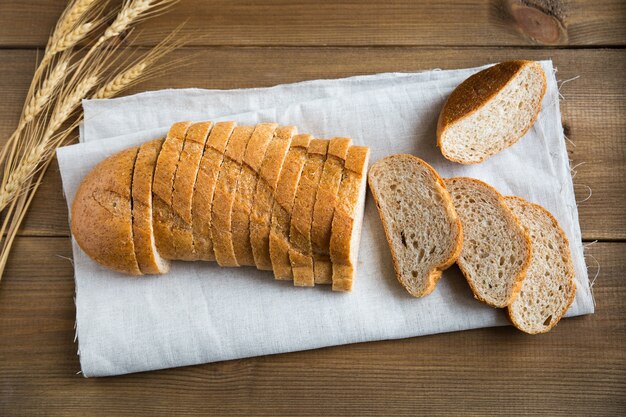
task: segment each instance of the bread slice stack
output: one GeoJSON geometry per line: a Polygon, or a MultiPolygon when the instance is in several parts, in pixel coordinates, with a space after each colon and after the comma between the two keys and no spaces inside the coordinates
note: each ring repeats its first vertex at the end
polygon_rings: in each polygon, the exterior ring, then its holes
{"type": "Polygon", "coordinates": [[[216,261],[222,266],[254,266],[262,270],[273,270],[276,279],[293,281],[296,286],[312,287],[316,284],[331,284],[334,291],[351,291],[355,276],[361,225],[363,217],[369,148],[353,145],[348,138],[315,139],[305,134],[298,134],[295,126],[279,126],[274,123],[262,123],[255,126],[238,126],[233,122],[180,122],[172,125],[165,139],[158,139],[116,154],[99,164],[82,182],[72,206],[71,229],[77,242],[89,256],[105,267],[132,275],[167,273],[172,260],[195,260],[216,261]]]}

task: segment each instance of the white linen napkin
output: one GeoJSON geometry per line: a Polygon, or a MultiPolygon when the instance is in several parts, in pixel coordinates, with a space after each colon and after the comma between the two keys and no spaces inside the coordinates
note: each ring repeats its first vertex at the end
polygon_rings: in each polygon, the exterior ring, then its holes
{"type": "MultiPolygon", "coordinates": [[[[508,324],[504,311],[488,307],[475,300],[456,266],[445,272],[434,293],[422,299],[411,298],[395,279],[390,254],[376,210],[369,195],[364,220],[357,278],[352,293],[333,293],[327,285],[306,289],[274,280],[271,272],[258,271],[253,268],[221,268],[209,262],[175,262],[169,275],[135,278],[107,271],[88,258],[73,241],[76,290],[77,332],[82,373],[85,377],[113,375],[374,340],[392,339],[508,324]]],[[[83,176],[100,161],[115,152],[165,134],[170,124],[180,120],[234,120],[242,124],[270,121],[298,126],[300,132],[320,137],[351,136],[356,144],[371,146],[372,162],[392,153],[412,153],[431,163],[443,177],[463,175],[485,180],[505,195],[517,195],[545,206],[557,218],[569,238],[576,271],[577,296],[567,316],[593,313],[594,306],[586,271],[575,199],[561,124],[557,84],[551,61],[544,61],[549,86],[537,122],[517,144],[479,165],[462,166],[445,160],[435,145],[436,118],[447,96],[461,81],[482,68],[418,73],[391,73],[332,80],[318,80],[266,88],[221,91],[192,89],[155,91],[112,100],[84,101],[85,122],[80,134],[82,143],[59,149],[57,153],[68,207],[83,176]]]]}

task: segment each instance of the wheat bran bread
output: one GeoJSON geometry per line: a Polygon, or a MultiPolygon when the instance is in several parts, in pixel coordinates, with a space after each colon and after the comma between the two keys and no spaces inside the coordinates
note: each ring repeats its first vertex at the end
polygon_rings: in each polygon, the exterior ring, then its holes
{"type": "Polygon", "coordinates": [[[472,290],[476,299],[492,306],[502,308],[511,304],[518,294],[530,263],[532,248],[528,233],[507,205],[500,193],[488,184],[472,178],[457,177],[444,180],[452,199],[455,209],[461,220],[464,236],[463,248],[457,262],[472,290]]]}
{"type": "Polygon", "coordinates": [[[259,123],[255,128],[244,155],[242,170],[235,195],[235,199],[232,209],[232,224],[231,229],[233,237],[236,260],[239,265],[255,266],[250,237],[250,216],[254,196],[262,163],[269,145],[273,139],[275,131],[278,126],[276,123],[259,123]]]}
{"type": "Polygon", "coordinates": [[[313,212],[316,196],[324,166],[329,141],[322,139],[312,139],[307,151],[307,159],[302,172],[294,200],[292,212],[289,236],[289,242],[290,246],[289,255],[293,277],[294,286],[314,286],[314,266],[311,239],[311,229],[313,212]]]}
{"type": "Polygon", "coordinates": [[[182,151],[186,134],[192,122],[179,122],[173,124],[169,130],[158,157],[153,180],[153,227],[158,251],[163,258],[171,260],[177,258],[176,249],[174,245],[173,231],[176,219],[172,204],[174,181],[178,164],[182,151]]]}
{"type": "Polygon", "coordinates": [[[332,277],[332,290],[337,291],[351,291],[356,271],[361,229],[364,211],[367,179],[367,171],[369,159],[369,148],[361,146],[351,146],[348,151],[341,183],[339,189],[337,203],[334,213],[332,225],[330,245],[329,249],[333,272],[332,277]]]}
{"type": "Polygon", "coordinates": [[[311,135],[304,134],[294,136],[276,187],[275,200],[272,210],[270,235],[269,244],[272,269],[277,280],[289,280],[293,279],[289,254],[289,236],[292,210],[295,196],[306,160],[307,150],[312,139],[311,135]]]}
{"type": "Polygon", "coordinates": [[[230,121],[216,123],[208,137],[200,163],[192,199],[192,218],[193,242],[197,260],[215,261],[215,257],[211,235],[212,206],[215,189],[218,180],[218,176],[224,160],[224,153],[236,124],[237,123],[230,121]]]}
{"type": "Polygon", "coordinates": [[[545,208],[517,197],[505,197],[506,203],[530,234],[533,250],[531,261],[519,294],[513,302],[508,307],[508,314],[515,327],[527,333],[535,334],[548,332],[558,323],[573,302],[576,293],[575,274],[568,240],[555,218],[545,208]]]}
{"type": "Polygon", "coordinates": [[[312,219],[311,232],[311,241],[314,258],[314,268],[315,284],[332,284],[332,265],[330,259],[329,249],[333,216],[346,157],[349,147],[353,144],[350,138],[335,137],[330,140],[322,174],[316,196],[312,219]]]}
{"type": "Polygon", "coordinates": [[[533,124],[540,110],[542,100],[546,90],[546,76],[540,64],[533,61],[518,60],[501,63],[474,74],[457,87],[448,98],[440,114],[437,127],[438,145],[446,158],[452,161],[465,164],[478,163],[512,145],[520,139],[533,124]]]}
{"type": "Polygon", "coordinates": [[[269,144],[260,172],[250,216],[250,238],[255,266],[261,270],[271,270],[272,266],[269,251],[269,240],[271,213],[274,200],[274,194],[279,177],[293,137],[297,132],[297,128],[293,126],[282,126],[277,128],[274,139],[269,144]]]}
{"type": "Polygon", "coordinates": [[[190,261],[197,260],[193,238],[192,211],[192,200],[198,172],[206,141],[212,127],[213,122],[201,122],[192,124],[187,133],[175,176],[172,204],[177,221],[172,232],[176,254],[176,259],[190,261]]]}
{"type": "Polygon", "coordinates": [[[137,262],[134,245],[132,218],[132,183],[133,171],[138,149],[134,147],[120,152],[106,159],[97,165],[83,180],[78,189],[71,208],[71,231],[77,243],[85,253],[101,265],[118,272],[134,275],[141,275],[142,273],[137,262]]]}
{"type": "Polygon", "coordinates": [[[134,248],[139,268],[143,274],[166,274],[169,269],[169,262],[161,257],[156,247],[153,227],[152,204],[152,189],[153,177],[157,159],[163,143],[163,138],[143,143],[139,149],[133,172],[132,189],[132,217],[134,248]]]}
{"type": "Polygon", "coordinates": [[[426,296],[434,290],[442,272],[455,262],[461,251],[463,239],[463,232],[460,220],[456,213],[450,196],[442,180],[434,169],[424,161],[412,155],[401,154],[389,156],[376,162],[369,170],[368,179],[369,185],[380,216],[391,252],[396,277],[411,295],[418,297],[426,296]]]}
{"type": "Polygon", "coordinates": [[[242,166],[244,153],[251,140],[254,130],[253,126],[237,126],[234,130],[225,151],[224,161],[221,168],[215,189],[212,207],[211,232],[211,238],[216,259],[220,266],[240,266],[235,253],[232,230],[232,212],[238,188],[238,184],[242,177],[242,166]]]}

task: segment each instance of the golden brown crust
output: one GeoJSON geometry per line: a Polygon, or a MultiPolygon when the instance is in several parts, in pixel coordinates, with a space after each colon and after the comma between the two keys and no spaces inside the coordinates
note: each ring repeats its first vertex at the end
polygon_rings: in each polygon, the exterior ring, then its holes
{"type": "Polygon", "coordinates": [[[310,143],[307,153],[307,160],[304,166],[295,197],[291,219],[289,238],[290,247],[289,256],[294,279],[294,286],[314,286],[314,266],[311,241],[311,231],[313,210],[317,191],[321,177],[329,141],[321,139],[313,139],[310,143]]]}
{"type": "Polygon", "coordinates": [[[157,159],[163,143],[164,139],[157,139],[143,144],[139,149],[133,173],[132,190],[133,237],[136,256],[139,267],[143,274],[163,274],[168,272],[169,263],[161,258],[156,251],[154,233],[152,223],[152,189],[153,177],[157,159]]]}
{"type": "Polygon", "coordinates": [[[283,126],[277,128],[274,139],[269,145],[261,167],[250,218],[250,238],[254,260],[257,268],[261,270],[273,270],[269,251],[269,241],[271,213],[274,199],[274,195],[283,164],[288,153],[292,138],[297,132],[297,128],[293,126],[283,126]]]}
{"type": "MultiPolygon", "coordinates": [[[[442,274],[442,272],[455,263],[461,252],[463,241],[463,228],[459,217],[456,212],[450,195],[446,189],[444,181],[439,175],[434,168],[420,158],[407,154],[397,154],[384,158],[397,159],[411,159],[429,171],[438,188],[438,193],[442,198],[443,205],[447,213],[447,217],[453,220],[458,231],[454,248],[451,252],[449,257],[442,263],[433,267],[429,273],[427,279],[428,285],[421,294],[413,292],[408,286],[404,285],[401,275],[401,269],[396,255],[393,249],[393,245],[391,239],[392,232],[390,229],[391,225],[387,224],[384,219],[380,206],[378,191],[372,186],[372,181],[369,182],[372,195],[380,217],[391,254],[395,273],[397,279],[405,288],[410,294],[416,297],[423,297],[429,294],[435,289],[436,285],[442,274]]],[[[374,163],[370,169],[370,175],[376,165],[374,163]]]]}
{"type": "Polygon", "coordinates": [[[197,260],[193,238],[192,215],[192,198],[200,163],[207,138],[212,127],[213,123],[209,122],[194,123],[187,132],[182,152],[179,160],[173,185],[172,207],[177,220],[172,231],[173,240],[176,253],[176,260],[197,260]]]}
{"type": "Polygon", "coordinates": [[[568,297],[563,309],[557,317],[553,317],[548,327],[541,331],[535,332],[528,332],[523,328],[522,324],[517,322],[514,317],[511,310],[510,304],[507,309],[508,316],[514,326],[519,329],[530,334],[537,334],[546,333],[556,326],[560,320],[565,314],[575,299],[576,291],[575,271],[572,260],[571,252],[569,248],[569,240],[556,219],[548,210],[538,204],[532,203],[522,198],[515,196],[506,196],[504,201],[517,201],[524,205],[530,206],[539,211],[549,218],[554,228],[560,236],[563,241],[563,245],[561,249],[563,255],[567,260],[565,264],[567,270],[566,274],[570,277],[570,290],[566,297],[568,297]]]}
{"type": "Polygon", "coordinates": [[[172,125],[162,146],[157,162],[154,175],[153,190],[153,225],[157,248],[160,254],[163,258],[172,260],[177,258],[175,245],[172,232],[176,218],[172,205],[173,188],[176,171],[182,150],[187,131],[191,125],[191,122],[179,122],[172,125]]]}
{"type": "MultiPolygon", "coordinates": [[[[447,153],[442,145],[442,135],[447,128],[477,111],[503,89],[527,65],[541,65],[535,61],[515,60],[500,63],[472,75],[462,83],[451,93],[440,112],[437,124],[437,145],[446,159],[462,164],[474,164],[481,163],[491,155],[485,155],[478,161],[468,161],[457,158],[447,153]]],[[[532,119],[523,132],[519,135],[520,139],[534,123],[541,109],[541,99],[532,119]]],[[[545,74],[542,68],[541,73],[543,77],[542,97],[544,96],[547,86],[545,74]]],[[[508,144],[505,149],[513,145],[517,140],[508,144]]]]}
{"type": "Polygon", "coordinates": [[[331,139],[328,145],[328,150],[314,205],[311,229],[311,241],[314,257],[314,266],[315,284],[332,284],[332,267],[329,250],[333,216],[337,199],[347,152],[352,143],[350,138],[335,137],[331,139]]]}
{"type": "Polygon", "coordinates": [[[71,214],[71,231],[76,241],[83,251],[98,263],[112,270],[133,275],[141,275],[134,248],[131,199],[132,192],[131,187],[134,166],[138,151],[138,147],[134,147],[118,153],[106,159],[97,165],[83,180],[78,189],[72,205],[71,214]]]}
{"type": "Polygon", "coordinates": [[[192,200],[192,213],[193,243],[198,259],[208,261],[215,261],[215,257],[211,235],[212,206],[216,183],[224,158],[224,153],[236,123],[231,121],[216,123],[211,132],[206,142],[204,152],[200,163],[192,200]]]}
{"type": "Polygon", "coordinates": [[[273,140],[275,131],[278,126],[276,123],[259,123],[255,128],[247,148],[243,157],[243,165],[241,173],[240,180],[237,184],[237,190],[235,194],[235,199],[232,209],[232,224],[231,228],[233,237],[236,260],[239,265],[255,266],[250,237],[250,214],[252,210],[252,202],[258,181],[258,177],[269,143],[273,140]]]}
{"type": "Polygon", "coordinates": [[[301,134],[294,137],[278,181],[272,211],[270,237],[270,257],[275,278],[279,280],[289,280],[293,278],[289,256],[289,234],[292,210],[295,196],[306,159],[306,153],[312,139],[311,135],[301,134]]]}
{"type": "Polygon", "coordinates": [[[467,281],[476,299],[486,304],[496,308],[506,307],[512,303],[520,292],[523,281],[530,264],[532,253],[532,245],[528,231],[523,226],[520,221],[512,212],[507,205],[504,198],[495,188],[488,184],[475,178],[463,177],[454,177],[443,180],[446,184],[453,181],[469,181],[484,187],[495,195],[502,210],[509,213],[520,231],[526,243],[526,254],[524,262],[514,280],[509,297],[504,306],[497,305],[490,302],[482,297],[477,289],[469,272],[459,257],[457,264],[467,281]]]}
{"type": "Polygon", "coordinates": [[[362,183],[367,180],[367,166],[369,159],[369,148],[361,146],[351,146],[348,151],[344,167],[344,172],[338,194],[337,204],[334,211],[329,249],[333,272],[332,277],[332,290],[337,291],[351,291],[356,265],[353,265],[350,256],[353,250],[352,245],[352,238],[356,219],[358,215],[357,211],[362,183]]]}
{"type": "Polygon", "coordinates": [[[224,160],[215,189],[212,208],[211,238],[216,259],[220,266],[239,266],[234,247],[234,237],[232,231],[233,219],[232,215],[237,194],[238,184],[241,180],[243,171],[242,166],[244,154],[253,134],[254,126],[238,126],[234,130],[225,152],[224,160]]]}

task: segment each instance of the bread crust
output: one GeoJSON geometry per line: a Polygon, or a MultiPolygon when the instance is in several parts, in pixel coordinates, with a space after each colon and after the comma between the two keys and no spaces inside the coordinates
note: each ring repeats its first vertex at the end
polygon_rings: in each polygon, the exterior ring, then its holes
{"type": "Polygon", "coordinates": [[[460,255],[462,249],[463,239],[463,228],[459,217],[456,212],[450,195],[447,190],[443,180],[433,167],[421,159],[409,154],[394,154],[383,159],[408,159],[415,162],[424,168],[430,173],[436,184],[438,193],[442,198],[447,217],[453,221],[458,231],[456,239],[455,245],[448,258],[440,264],[433,267],[429,272],[426,278],[427,284],[423,292],[416,292],[403,282],[399,261],[393,247],[391,226],[384,220],[384,216],[380,206],[380,195],[373,185],[371,177],[376,168],[378,161],[370,168],[368,175],[370,179],[369,186],[371,192],[380,217],[391,254],[396,278],[401,285],[414,297],[423,297],[430,294],[434,289],[443,272],[455,263],[460,255]]]}
{"type": "Polygon", "coordinates": [[[502,305],[498,305],[490,302],[480,295],[479,291],[475,284],[471,275],[461,260],[460,254],[457,260],[457,264],[467,281],[476,299],[486,304],[496,308],[502,308],[511,304],[520,292],[523,281],[530,264],[532,253],[532,245],[529,234],[520,221],[512,212],[507,205],[504,198],[495,188],[488,184],[475,178],[465,177],[454,177],[443,180],[446,184],[450,182],[459,180],[472,182],[485,188],[495,195],[502,210],[510,213],[511,219],[521,232],[522,236],[526,243],[526,254],[525,259],[517,275],[513,280],[511,292],[507,301],[502,305]]]}
{"type": "Polygon", "coordinates": [[[177,220],[172,231],[173,241],[176,254],[176,259],[189,261],[197,260],[193,237],[192,210],[192,200],[200,163],[208,136],[214,123],[209,121],[196,123],[190,126],[186,136],[182,152],[179,160],[173,185],[172,207],[177,220]]]}
{"type": "Polygon", "coordinates": [[[220,171],[214,194],[212,209],[211,238],[216,259],[220,266],[240,266],[235,251],[234,237],[232,233],[234,204],[237,196],[238,184],[241,180],[243,171],[242,167],[244,154],[251,141],[254,130],[253,126],[237,126],[234,130],[225,152],[224,162],[220,171]]]}
{"type": "Polygon", "coordinates": [[[314,268],[315,284],[332,284],[332,265],[330,259],[329,249],[334,211],[337,203],[338,193],[347,154],[352,142],[351,138],[335,137],[330,140],[322,174],[316,196],[313,211],[311,230],[311,241],[314,258],[314,268]]]}
{"type": "Polygon", "coordinates": [[[314,286],[314,265],[311,241],[311,230],[314,205],[322,173],[329,141],[321,139],[312,139],[307,152],[307,160],[304,166],[295,197],[291,219],[289,238],[290,249],[289,256],[293,273],[293,281],[295,286],[314,286]]]}
{"type": "Polygon", "coordinates": [[[162,146],[156,165],[153,183],[153,225],[157,248],[160,255],[166,259],[172,260],[177,258],[176,248],[174,244],[173,230],[177,221],[173,206],[173,199],[174,179],[184,144],[186,134],[192,122],[179,122],[172,125],[162,146]]]}
{"type": "MultiPolygon", "coordinates": [[[[508,316],[514,326],[520,330],[530,334],[537,334],[546,333],[556,326],[560,320],[565,314],[575,299],[576,291],[575,271],[572,260],[571,252],[569,248],[569,241],[567,237],[554,216],[548,210],[541,206],[516,196],[506,196],[504,201],[516,201],[520,203],[531,207],[539,211],[550,220],[563,242],[561,250],[567,260],[565,264],[570,283],[570,290],[567,295],[567,299],[564,307],[557,317],[552,319],[549,326],[540,331],[532,332],[525,329],[523,325],[515,320],[512,310],[512,302],[507,308],[508,316]]],[[[523,282],[520,290],[523,288],[523,282]]]]}
{"type": "MultiPolygon", "coordinates": [[[[492,99],[514,79],[526,65],[538,66],[543,79],[541,97],[545,95],[547,85],[545,73],[538,62],[525,60],[515,60],[500,63],[474,74],[460,84],[449,96],[440,112],[437,124],[437,145],[446,159],[462,164],[476,164],[481,163],[492,155],[485,155],[477,161],[469,161],[457,158],[447,153],[442,143],[442,136],[449,127],[476,112],[492,99]]],[[[517,139],[508,144],[503,150],[511,146],[524,136],[536,120],[541,109],[542,100],[539,100],[538,106],[530,122],[522,132],[517,139]]]]}
{"type": "Polygon", "coordinates": [[[164,139],[157,139],[143,144],[139,149],[133,172],[132,191],[132,218],[134,247],[139,268],[143,274],[163,274],[168,272],[170,263],[161,258],[156,248],[154,233],[152,222],[152,186],[155,167],[164,139]]]}
{"type": "Polygon", "coordinates": [[[275,201],[272,208],[270,239],[270,257],[275,279],[280,280],[292,280],[293,276],[289,255],[289,236],[291,217],[295,196],[306,159],[306,153],[312,139],[312,135],[304,134],[298,134],[293,139],[277,184],[275,195],[275,201]]]}
{"type": "Polygon", "coordinates": [[[250,236],[250,216],[252,209],[252,202],[258,181],[258,176],[269,145],[274,137],[274,133],[278,126],[276,123],[261,123],[256,125],[254,132],[245,151],[240,179],[237,185],[234,203],[232,207],[232,223],[231,230],[233,238],[236,261],[238,265],[255,265],[250,236]]]}
{"type": "Polygon", "coordinates": [[[112,270],[132,275],[142,275],[136,258],[133,235],[132,214],[132,181],[134,166],[139,148],[135,147],[120,152],[102,161],[84,178],[77,191],[72,205],[70,227],[75,240],[84,252],[98,263],[112,270]]]}
{"type": "Polygon", "coordinates": [[[367,181],[367,166],[369,159],[369,148],[361,146],[351,146],[348,151],[344,167],[344,172],[338,194],[337,204],[334,211],[329,251],[332,264],[332,290],[337,291],[351,291],[356,267],[352,262],[351,253],[357,249],[352,247],[352,239],[356,220],[358,215],[359,203],[359,197],[364,199],[365,195],[360,195],[361,191],[366,193],[362,183],[367,181]]]}
{"type": "Polygon", "coordinates": [[[297,128],[293,126],[282,126],[277,128],[275,135],[266,152],[266,156],[263,161],[260,172],[250,216],[250,238],[255,266],[261,270],[272,270],[269,247],[270,222],[274,195],[281,171],[293,137],[297,132],[297,128]]]}
{"type": "Polygon", "coordinates": [[[230,121],[216,123],[208,137],[200,163],[192,199],[192,218],[193,242],[196,253],[197,259],[207,261],[215,261],[215,256],[211,234],[212,214],[213,198],[220,170],[224,160],[224,153],[236,124],[237,123],[230,121]]]}

